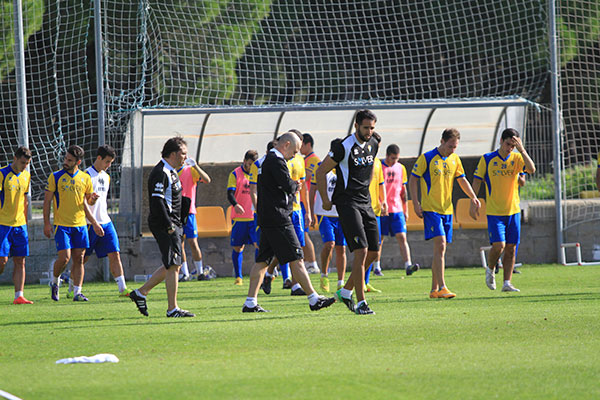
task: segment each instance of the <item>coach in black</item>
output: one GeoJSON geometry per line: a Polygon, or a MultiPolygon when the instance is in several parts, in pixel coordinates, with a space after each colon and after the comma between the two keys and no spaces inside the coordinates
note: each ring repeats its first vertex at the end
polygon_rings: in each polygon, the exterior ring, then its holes
{"type": "Polygon", "coordinates": [[[256,262],[251,271],[248,295],[241,312],[267,312],[257,302],[258,291],[269,263],[275,255],[281,264],[289,262],[292,273],[307,295],[311,311],[315,311],[329,306],[335,302],[335,298],[326,298],[317,294],[313,288],[303,262],[303,252],[292,223],[292,208],[295,195],[299,190],[302,183],[291,179],[286,161],[291,159],[300,149],[301,141],[295,133],[287,132],[279,138],[275,147],[268,152],[262,165],[257,184],[258,193],[257,206],[257,212],[258,224],[261,228],[258,254],[256,258],[256,262]]]}
{"type": "Polygon", "coordinates": [[[130,297],[143,315],[148,316],[146,296],[150,290],[164,280],[167,292],[168,302],[167,317],[194,317],[195,315],[185,310],[180,309],[177,304],[178,276],[182,261],[182,249],[181,245],[183,233],[182,224],[182,187],[176,170],[182,167],[187,156],[187,146],[182,137],[173,137],[166,142],[162,151],[162,159],[152,170],[149,176],[148,183],[150,210],[148,221],[150,229],[159,247],[162,257],[163,266],[159,267],[142,287],[130,293],[130,297]]]}
{"type": "Polygon", "coordinates": [[[376,259],[379,246],[379,231],[375,214],[372,208],[369,190],[369,186],[371,181],[374,161],[378,151],[380,137],[375,131],[376,115],[368,110],[362,110],[357,112],[355,120],[355,132],[345,138],[332,141],[330,151],[316,171],[317,188],[323,200],[323,208],[327,210],[331,209],[332,203],[336,205],[342,229],[350,251],[354,253],[352,272],[345,286],[336,292],[337,298],[345,303],[349,309],[357,314],[374,314],[365,301],[364,292],[364,282],[365,266],[369,264],[376,259]],[[332,199],[328,198],[326,174],[336,167],[337,180],[332,199]],[[352,288],[356,289],[357,304],[355,307],[352,297],[352,288]]]}

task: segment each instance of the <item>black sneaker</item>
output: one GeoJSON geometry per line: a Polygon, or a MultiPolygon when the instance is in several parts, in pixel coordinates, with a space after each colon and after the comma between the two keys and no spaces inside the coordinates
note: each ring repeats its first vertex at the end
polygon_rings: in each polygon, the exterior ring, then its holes
{"type": "Polygon", "coordinates": [[[244,304],[242,311],[243,313],[262,312],[271,312],[268,310],[266,310],[259,305],[258,304],[254,307],[249,307],[244,304]]]}
{"type": "Polygon", "coordinates": [[[343,302],[348,308],[351,312],[355,312],[355,304],[352,298],[348,299],[342,296],[341,295],[341,289],[337,291],[336,290],[335,296],[336,294],[337,299],[343,302]]]}
{"type": "Polygon", "coordinates": [[[513,269],[513,273],[516,274],[521,274],[521,271],[519,270],[515,267],[513,269]]]}
{"type": "Polygon", "coordinates": [[[136,289],[129,294],[129,298],[135,303],[140,313],[144,315],[144,316],[148,316],[147,306],[146,299],[137,294],[137,293],[136,289]]]}
{"type": "Polygon", "coordinates": [[[271,289],[273,277],[272,276],[270,277],[265,276],[261,285],[261,288],[265,294],[269,295],[271,293],[271,289]]]}
{"type": "Polygon", "coordinates": [[[291,289],[293,285],[291,279],[290,280],[289,278],[284,281],[282,289],[291,289]]]}
{"type": "Polygon", "coordinates": [[[414,272],[418,271],[420,267],[419,264],[412,264],[414,265],[410,265],[405,268],[406,274],[408,276],[412,275],[414,272]]]}
{"type": "Polygon", "coordinates": [[[497,274],[498,273],[500,268],[500,264],[498,262],[495,266],[494,270],[494,274],[497,274]]]}
{"type": "Polygon", "coordinates": [[[328,298],[320,295],[317,301],[314,305],[310,305],[310,307],[311,311],[315,311],[328,307],[334,303],[336,302],[335,297],[332,297],[328,298]]]}
{"type": "Polygon", "coordinates": [[[306,294],[304,290],[300,287],[291,291],[291,296],[305,296],[306,294]]]}
{"type": "Polygon", "coordinates": [[[73,297],[73,301],[84,301],[86,302],[90,300],[86,297],[86,296],[81,293],[79,293],[73,297]]]}
{"type": "Polygon", "coordinates": [[[363,302],[362,305],[358,306],[355,307],[355,314],[360,315],[368,315],[375,314],[375,312],[370,309],[366,302],[363,302]]]}
{"type": "Polygon", "coordinates": [[[195,317],[195,314],[192,313],[186,310],[181,309],[177,308],[173,312],[169,313],[167,310],[166,316],[171,318],[190,317],[195,317]]]}
{"type": "Polygon", "coordinates": [[[185,282],[190,281],[190,275],[183,275],[180,279],[179,277],[179,282],[185,282]]]}

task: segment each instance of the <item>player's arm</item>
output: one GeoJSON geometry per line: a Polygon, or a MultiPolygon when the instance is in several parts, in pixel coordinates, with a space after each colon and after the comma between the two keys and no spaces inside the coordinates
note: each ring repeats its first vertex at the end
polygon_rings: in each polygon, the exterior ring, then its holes
{"type": "MultiPolygon", "coordinates": [[[[473,179],[472,189],[476,196],[479,192],[481,186],[482,180],[477,176],[476,175],[473,179]]],[[[474,207],[472,202],[469,212],[469,213],[471,217],[472,218],[476,220],[478,218],[479,214],[479,209],[474,207]]]]}
{"type": "Polygon", "coordinates": [[[202,181],[203,183],[207,183],[207,184],[211,182],[211,178],[209,176],[205,171],[200,168],[195,160],[191,158],[187,158],[185,161],[184,165],[188,166],[191,168],[193,168],[200,178],[199,181],[202,181]]]}
{"type": "Polygon", "coordinates": [[[525,186],[526,182],[526,173],[519,173],[518,180],[518,185],[521,187],[525,186]]]}
{"type": "Polygon", "coordinates": [[[321,197],[323,204],[324,210],[331,210],[332,206],[331,200],[328,195],[327,190],[327,179],[326,177],[327,173],[337,166],[337,162],[336,162],[328,155],[321,163],[316,172],[316,183],[317,189],[321,197]]]}
{"type": "Polygon", "coordinates": [[[84,212],[87,219],[93,227],[94,231],[97,235],[101,237],[104,236],[104,231],[100,224],[96,221],[89,207],[88,203],[84,201],[83,204],[84,212]]]}
{"type": "Polygon", "coordinates": [[[29,194],[25,193],[24,198],[24,215],[26,223],[27,223],[28,217],[28,212],[29,204],[28,195],[29,194]]]}
{"type": "Polygon", "coordinates": [[[512,139],[515,146],[522,156],[525,164],[525,171],[530,174],[531,174],[535,173],[536,169],[536,167],[533,161],[528,154],[524,148],[524,147],[520,138],[515,136],[512,139]]]}
{"type": "Polygon", "coordinates": [[[51,204],[54,193],[50,191],[46,190],[44,196],[43,208],[44,230],[44,235],[48,238],[50,238],[52,233],[52,226],[50,222],[50,212],[51,204]]]}
{"type": "Polygon", "coordinates": [[[407,187],[407,183],[402,184],[402,189],[400,193],[400,197],[402,202],[403,212],[406,220],[408,220],[408,214],[409,210],[408,209],[407,196],[407,192],[408,188],[407,187]]]}
{"type": "Polygon", "coordinates": [[[465,194],[471,199],[471,203],[470,214],[472,218],[477,219],[473,215],[477,216],[480,208],[481,208],[481,204],[475,193],[473,189],[464,175],[457,178],[457,182],[465,194]]]}
{"type": "Polygon", "coordinates": [[[410,175],[409,182],[409,190],[410,196],[413,202],[413,206],[415,214],[420,218],[423,218],[423,213],[419,198],[418,186],[420,177],[413,174],[410,175]]]}
{"type": "Polygon", "coordinates": [[[309,194],[306,182],[303,179],[302,184],[302,185],[300,189],[300,194],[301,202],[305,205],[306,221],[307,221],[309,226],[312,224],[312,214],[311,210],[309,206],[309,194]]]}
{"type": "MultiPolygon", "coordinates": [[[[312,216],[314,216],[314,205],[316,193],[317,191],[316,182],[313,184],[311,184],[309,196],[309,205],[308,205],[312,216]]],[[[315,226],[316,224],[317,219],[316,218],[312,218],[310,222],[310,226],[315,226]]]]}
{"type": "Polygon", "coordinates": [[[384,183],[380,183],[379,185],[379,189],[378,193],[379,197],[379,201],[381,205],[382,215],[388,215],[387,206],[387,195],[386,188],[384,183]]]}

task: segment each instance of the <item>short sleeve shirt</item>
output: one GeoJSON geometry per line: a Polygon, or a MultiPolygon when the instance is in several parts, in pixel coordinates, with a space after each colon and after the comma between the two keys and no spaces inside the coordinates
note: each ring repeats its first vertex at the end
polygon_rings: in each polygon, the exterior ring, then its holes
{"type": "Polygon", "coordinates": [[[381,204],[379,196],[380,191],[385,182],[382,165],[381,161],[376,157],[373,166],[373,170],[372,179],[370,183],[369,188],[371,199],[371,205],[374,211],[376,216],[381,216],[382,210],[381,204]]]}
{"type": "Polygon", "coordinates": [[[64,169],[53,173],[49,176],[45,190],[53,193],[54,221],[54,225],[69,227],[86,226],[86,221],[84,207],[85,195],[93,193],[93,186],[90,176],[79,169],[72,176],[64,169]]]}
{"type": "MultiPolygon", "coordinates": [[[[291,159],[286,162],[288,166],[291,179],[295,181],[301,180],[306,181],[306,174],[304,160],[302,156],[298,153],[291,159]]],[[[300,195],[298,191],[295,196],[293,207],[293,211],[297,211],[301,210],[300,199],[300,195]]]]}
{"type": "Polygon", "coordinates": [[[403,212],[403,204],[401,195],[404,190],[404,186],[408,183],[406,169],[401,163],[397,162],[393,166],[388,166],[382,161],[383,173],[385,178],[386,196],[387,204],[389,213],[394,213],[403,212]]]}
{"type": "Polygon", "coordinates": [[[89,205],[90,211],[91,213],[99,224],[106,224],[112,221],[108,213],[107,201],[107,197],[110,185],[110,176],[104,171],[97,171],[93,166],[88,167],[84,172],[89,175],[92,182],[94,192],[99,196],[97,200],[93,205],[89,205]]]}
{"type": "Polygon", "coordinates": [[[0,225],[15,227],[25,225],[26,223],[24,202],[30,186],[30,174],[26,169],[17,175],[13,170],[10,165],[0,169],[0,225]]]}

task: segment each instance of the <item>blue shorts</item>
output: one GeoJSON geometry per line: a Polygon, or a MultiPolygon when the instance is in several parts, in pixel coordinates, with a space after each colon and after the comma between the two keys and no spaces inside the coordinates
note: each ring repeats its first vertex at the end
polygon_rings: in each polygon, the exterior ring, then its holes
{"type": "Polygon", "coordinates": [[[439,213],[433,212],[423,211],[424,226],[424,230],[425,240],[429,240],[437,236],[445,236],[447,244],[452,242],[453,226],[453,215],[437,214],[439,213]]]}
{"type": "Polygon", "coordinates": [[[305,206],[303,202],[301,202],[302,219],[303,223],[303,230],[304,232],[308,232],[310,228],[307,224],[306,221],[306,211],[305,206]]]}
{"type": "Polygon", "coordinates": [[[89,247],[89,240],[87,226],[68,227],[54,225],[54,235],[57,251],[68,249],[87,249],[89,247]]]}
{"type": "Polygon", "coordinates": [[[317,216],[319,229],[323,243],[335,241],[335,245],[346,246],[346,242],[343,233],[338,217],[321,216],[317,216]]]}
{"type": "Polygon", "coordinates": [[[88,227],[89,246],[86,251],[86,256],[90,256],[95,252],[98,258],[104,258],[109,254],[115,252],[120,252],[118,236],[114,226],[112,222],[100,225],[104,231],[104,236],[102,237],[98,236],[90,224],[88,227]]]}
{"type": "Polygon", "coordinates": [[[516,244],[520,243],[521,217],[520,213],[507,216],[499,216],[489,215],[487,216],[488,224],[488,229],[490,244],[497,242],[503,242],[511,244],[516,244]]]}
{"type": "Polygon", "coordinates": [[[0,257],[23,257],[29,255],[28,236],[27,226],[26,225],[15,227],[0,225],[0,257]]]}
{"type": "Polygon", "coordinates": [[[183,232],[186,238],[190,239],[199,237],[198,236],[197,225],[196,215],[194,214],[189,214],[187,222],[183,227],[183,232]]]}
{"type": "Polygon", "coordinates": [[[403,212],[399,212],[397,213],[391,213],[387,216],[381,216],[381,235],[384,236],[385,235],[394,236],[399,233],[407,233],[406,220],[403,212]]]}
{"type": "Polygon", "coordinates": [[[301,247],[305,247],[304,223],[304,219],[302,215],[302,211],[300,210],[296,210],[298,211],[293,211],[292,216],[292,223],[297,236],[301,247]]]}
{"type": "Polygon", "coordinates": [[[233,221],[231,234],[230,238],[230,242],[231,246],[241,246],[247,244],[253,244],[258,242],[257,229],[255,219],[250,221],[233,221]]]}

